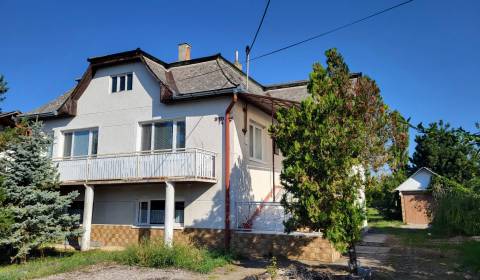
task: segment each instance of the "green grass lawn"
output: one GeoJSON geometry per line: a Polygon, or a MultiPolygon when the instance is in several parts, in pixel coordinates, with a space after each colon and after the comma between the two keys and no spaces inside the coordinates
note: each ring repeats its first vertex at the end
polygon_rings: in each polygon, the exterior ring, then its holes
{"type": "Polygon", "coordinates": [[[451,236],[449,236],[445,233],[434,228],[422,229],[412,229],[402,228],[402,221],[385,219],[376,209],[370,208],[367,211],[369,227],[378,232],[394,235],[398,237],[403,245],[413,247],[419,247],[446,250],[452,250],[458,258],[452,261],[459,262],[465,267],[477,272],[480,272],[480,242],[472,241],[468,241],[458,244],[453,244],[447,241],[451,236]]]}
{"type": "Polygon", "coordinates": [[[410,229],[402,228],[403,222],[399,220],[393,220],[385,219],[379,212],[379,211],[373,208],[368,208],[367,212],[368,222],[369,227],[379,232],[384,233],[391,234],[399,237],[403,244],[407,246],[414,246],[422,244],[428,246],[428,240],[438,238],[444,237],[441,233],[435,232],[429,229],[410,229]]]}
{"type": "Polygon", "coordinates": [[[230,255],[219,252],[210,251],[189,246],[181,245],[175,245],[171,248],[164,247],[162,243],[158,242],[153,242],[130,247],[123,251],[119,251],[111,252],[96,250],[85,252],[66,252],[62,254],[55,253],[55,256],[33,259],[24,264],[16,264],[0,266],[0,280],[31,279],[61,273],[77,270],[90,265],[105,263],[114,263],[137,266],[161,268],[167,268],[169,267],[189,270],[202,273],[207,273],[218,267],[223,266],[231,262],[232,258],[230,255]]]}
{"type": "Polygon", "coordinates": [[[107,252],[94,250],[96,251],[80,252],[66,252],[62,255],[51,257],[40,258],[29,261],[24,264],[19,264],[5,265],[0,267],[0,279],[2,280],[31,279],[75,270],[87,266],[100,263],[112,262],[118,253],[116,252],[107,252]]]}

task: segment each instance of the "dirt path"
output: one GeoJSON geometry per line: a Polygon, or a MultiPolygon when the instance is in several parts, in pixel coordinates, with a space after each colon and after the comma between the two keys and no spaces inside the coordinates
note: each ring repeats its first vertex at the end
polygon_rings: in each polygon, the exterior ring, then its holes
{"type": "Polygon", "coordinates": [[[374,279],[443,279],[447,280],[452,279],[479,279],[478,276],[473,276],[456,270],[455,257],[451,251],[438,249],[430,249],[418,247],[407,247],[401,244],[400,240],[396,237],[392,235],[377,233],[369,233],[364,237],[363,241],[357,248],[357,252],[362,266],[374,269],[374,279]]]}
{"type": "Polygon", "coordinates": [[[208,275],[183,270],[173,269],[160,269],[118,265],[114,264],[105,264],[90,266],[76,271],[49,276],[40,280],[62,280],[67,279],[90,280],[116,280],[121,279],[144,280],[185,280],[189,279],[196,280],[206,279],[210,280],[221,279],[230,280],[239,279],[243,279],[251,275],[259,274],[265,271],[264,267],[259,267],[253,263],[247,265],[243,264],[232,264],[218,269],[208,275]]]}
{"type": "MultiPolygon", "coordinates": [[[[400,239],[394,235],[373,232],[364,236],[363,240],[357,247],[358,256],[362,267],[373,269],[373,279],[411,279],[415,280],[432,279],[465,279],[469,280],[480,279],[480,275],[474,275],[460,271],[459,265],[455,263],[457,258],[451,250],[431,249],[420,247],[409,247],[402,244],[400,239]]],[[[50,280],[73,279],[88,280],[132,279],[139,280],[157,280],[190,279],[194,280],[205,279],[211,280],[220,279],[230,280],[241,279],[256,279],[265,272],[268,261],[248,261],[233,264],[217,269],[208,275],[173,269],[160,269],[133,267],[117,265],[100,265],[92,266],[73,272],[50,276],[42,280],[50,280]]],[[[345,279],[347,259],[345,257],[334,264],[321,264],[315,263],[307,264],[293,261],[279,262],[280,271],[285,270],[306,270],[316,272],[316,275],[330,275],[330,277],[322,277],[317,279],[345,279]]],[[[296,279],[287,277],[284,279],[296,279]]]]}

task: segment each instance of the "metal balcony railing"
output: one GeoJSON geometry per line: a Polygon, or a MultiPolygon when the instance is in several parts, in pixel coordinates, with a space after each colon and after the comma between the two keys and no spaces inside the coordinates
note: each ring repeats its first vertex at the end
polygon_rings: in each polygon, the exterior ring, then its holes
{"type": "Polygon", "coordinates": [[[85,181],[131,180],[157,179],[161,180],[194,181],[212,181],[216,180],[215,173],[215,153],[201,149],[194,148],[192,149],[151,151],[120,154],[108,154],[84,157],[78,157],[60,158],[54,159],[54,163],[58,164],[58,168],[60,175],[60,181],[63,183],[85,181]]]}
{"type": "Polygon", "coordinates": [[[246,202],[236,202],[236,229],[242,231],[265,232],[284,232],[284,227],[283,223],[286,219],[284,208],[279,202],[259,202],[250,201],[246,202]]]}

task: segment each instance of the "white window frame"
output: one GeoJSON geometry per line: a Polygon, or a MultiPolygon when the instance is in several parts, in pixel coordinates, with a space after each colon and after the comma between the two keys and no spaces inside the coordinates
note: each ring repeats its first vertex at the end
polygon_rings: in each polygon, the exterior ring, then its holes
{"type": "MultiPolygon", "coordinates": [[[[165,201],[165,199],[141,199],[136,201],[136,210],[135,221],[136,219],[135,225],[139,226],[158,227],[164,227],[164,224],[151,224],[150,221],[151,201],[158,200],[163,201],[161,200],[165,201]],[[145,223],[141,223],[140,220],[140,211],[141,211],[140,207],[140,203],[145,203],[143,202],[147,202],[147,222],[145,223]]],[[[174,226],[178,228],[182,228],[184,227],[184,223],[177,223],[174,221],[174,226]]],[[[174,206],[176,202],[183,202],[184,204],[184,222],[185,220],[185,201],[183,200],[176,200],[174,204],[174,206]]],[[[175,208],[174,210],[174,218],[175,220],[175,208]]]]}
{"type": "Polygon", "coordinates": [[[92,155],[93,132],[93,131],[97,131],[97,152],[96,156],[98,153],[98,143],[99,131],[98,127],[94,127],[92,128],[83,128],[79,129],[67,130],[62,131],[63,140],[63,144],[61,156],[64,157],[65,151],[65,134],[70,133],[72,133],[72,140],[70,150],[70,155],[68,158],[89,157],[93,156],[92,155]],[[76,133],[74,132],[79,132],[81,131],[87,131],[89,132],[88,147],[88,153],[87,155],[75,156],[73,154],[75,139],[74,135],[76,133]]]}
{"type": "Polygon", "coordinates": [[[124,92],[133,91],[134,83],[134,72],[125,72],[127,73],[123,73],[115,75],[111,75],[110,78],[110,94],[115,94],[124,92]],[[125,88],[124,90],[120,90],[120,77],[121,77],[124,76],[125,78],[125,88]],[[128,75],[131,74],[132,76],[132,89],[129,90],[128,87],[128,75]],[[117,87],[115,92],[113,92],[113,78],[117,77],[116,85],[117,87]]]}
{"type": "MultiPolygon", "coordinates": [[[[139,128],[140,134],[138,138],[138,143],[137,147],[139,152],[143,152],[166,151],[170,151],[185,150],[187,145],[186,144],[186,138],[185,141],[185,147],[181,148],[177,148],[177,122],[185,122],[185,131],[186,129],[186,119],[182,118],[178,118],[176,119],[164,119],[149,121],[139,122],[139,128]],[[170,149],[158,150],[154,150],[155,130],[155,124],[164,122],[172,122],[172,146],[170,149]],[[152,126],[151,127],[151,131],[150,148],[151,149],[142,151],[143,126],[148,125],[152,126]]],[[[186,131],[185,132],[185,139],[186,137],[186,131]]]]}
{"type": "MultiPolygon", "coordinates": [[[[252,130],[252,141],[253,146],[250,145],[250,138],[249,141],[249,148],[248,152],[249,154],[249,158],[254,161],[264,162],[264,148],[265,144],[264,139],[264,127],[261,126],[252,121],[251,121],[248,128],[252,130]],[[260,138],[261,144],[261,152],[260,150],[261,157],[260,159],[255,157],[257,145],[255,137],[255,129],[259,129],[260,130],[261,140],[260,138]],[[252,155],[250,155],[250,149],[254,150],[253,151],[252,155]]],[[[249,136],[247,137],[250,137],[250,133],[249,136]]]]}

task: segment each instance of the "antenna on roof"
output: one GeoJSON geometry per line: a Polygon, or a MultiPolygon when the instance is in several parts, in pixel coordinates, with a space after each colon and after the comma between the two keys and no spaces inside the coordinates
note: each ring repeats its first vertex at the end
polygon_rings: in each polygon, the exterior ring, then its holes
{"type": "Polygon", "coordinates": [[[249,72],[250,56],[250,46],[247,45],[246,48],[246,89],[248,92],[249,80],[249,72]]]}

